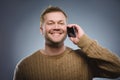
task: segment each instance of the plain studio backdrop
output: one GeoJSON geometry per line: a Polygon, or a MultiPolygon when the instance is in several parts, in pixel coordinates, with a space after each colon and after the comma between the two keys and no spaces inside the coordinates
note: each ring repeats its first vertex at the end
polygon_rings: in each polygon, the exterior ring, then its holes
{"type": "MultiPolygon", "coordinates": [[[[61,7],[68,15],[69,19],[68,22],[70,23],[74,23],[78,24],[84,29],[88,36],[96,40],[103,46],[109,49],[113,52],[114,52],[120,56],[120,0],[70,0],[30,0],[13,0],[15,1],[9,0],[0,0],[0,80],[12,80],[15,67],[18,62],[23,58],[31,54],[37,50],[43,47],[44,47],[44,39],[42,35],[40,33],[39,28],[40,14],[43,9],[50,5],[61,7]]],[[[72,48],[76,49],[77,47],[67,38],[65,42],[66,45],[72,48]]],[[[96,78],[93,80],[107,80],[103,78],[102,78],[96,78]]],[[[118,79],[113,79],[116,80],[120,80],[118,79]]],[[[106,79],[108,80],[110,80],[110,79],[106,79]]]]}

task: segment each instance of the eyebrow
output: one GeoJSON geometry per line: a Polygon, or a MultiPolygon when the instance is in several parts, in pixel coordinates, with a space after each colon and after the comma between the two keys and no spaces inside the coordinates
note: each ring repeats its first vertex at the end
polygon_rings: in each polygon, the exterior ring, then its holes
{"type": "MultiPolygon", "coordinates": [[[[48,22],[54,22],[54,20],[48,20],[48,22]]],[[[60,20],[57,22],[64,22],[64,20],[60,20]]]]}

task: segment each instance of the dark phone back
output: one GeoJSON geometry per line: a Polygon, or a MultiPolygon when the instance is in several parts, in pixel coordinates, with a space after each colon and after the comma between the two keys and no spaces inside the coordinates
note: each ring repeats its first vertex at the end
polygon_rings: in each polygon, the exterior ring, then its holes
{"type": "Polygon", "coordinates": [[[73,27],[69,28],[68,26],[67,29],[68,37],[76,37],[75,30],[75,28],[73,27]]]}

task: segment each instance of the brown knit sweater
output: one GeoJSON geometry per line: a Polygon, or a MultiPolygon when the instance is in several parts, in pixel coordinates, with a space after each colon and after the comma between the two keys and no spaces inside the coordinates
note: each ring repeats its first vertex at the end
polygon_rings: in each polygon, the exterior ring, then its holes
{"type": "Polygon", "coordinates": [[[14,76],[14,80],[91,80],[95,77],[102,77],[113,78],[120,77],[120,58],[113,54],[109,51],[107,49],[103,48],[94,41],[89,38],[85,35],[79,40],[78,46],[81,48],[77,50],[72,50],[71,48],[67,47],[65,51],[61,55],[53,56],[47,56],[42,54],[40,50],[22,60],[16,67],[14,76]]]}

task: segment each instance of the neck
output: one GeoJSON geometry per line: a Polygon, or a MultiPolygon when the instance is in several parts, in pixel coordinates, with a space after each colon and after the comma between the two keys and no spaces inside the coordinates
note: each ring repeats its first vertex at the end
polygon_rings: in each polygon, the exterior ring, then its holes
{"type": "Polygon", "coordinates": [[[65,50],[66,46],[65,48],[64,44],[58,45],[59,46],[54,45],[56,46],[51,46],[46,44],[45,47],[44,51],[43,49],[45,55],[53,56],[62,54],[65,50]]]}

